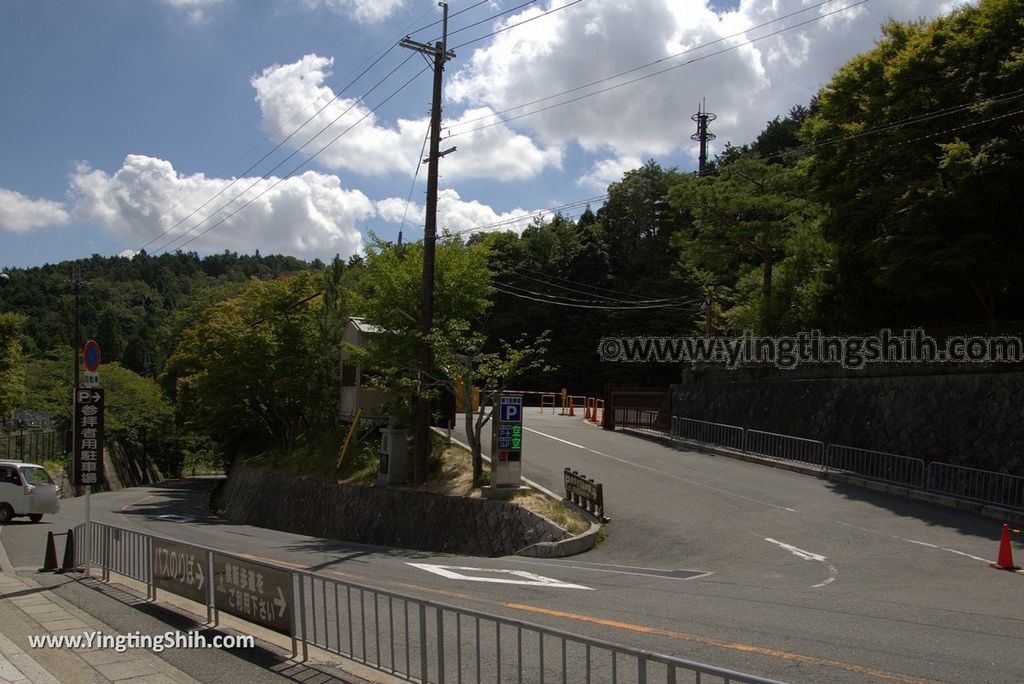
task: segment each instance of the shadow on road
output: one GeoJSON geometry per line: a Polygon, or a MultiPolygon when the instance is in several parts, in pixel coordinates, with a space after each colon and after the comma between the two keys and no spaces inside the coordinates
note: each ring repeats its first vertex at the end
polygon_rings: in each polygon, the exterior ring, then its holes
{"type": "MultiPolygon", "coordinates": [[[[992,539],[995,545],[1000,538],[1003,521],[951,508],[938,504],[921,501],[840,482],[828,482],[824,485],[834,493],[847,499],[868,503],[903,517],[915,518],[930,526],[947,528],[958,531],[961,535],[992,539]]],[[[1018,534],[1012,543],[1016,547],[1024,549],[1024,539],[1018,534]]]]}

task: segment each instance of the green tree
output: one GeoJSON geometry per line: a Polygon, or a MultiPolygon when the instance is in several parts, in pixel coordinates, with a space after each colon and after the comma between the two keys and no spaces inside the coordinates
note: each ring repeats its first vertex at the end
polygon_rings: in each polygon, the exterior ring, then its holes
{"type": "Polygon", "coordinates": [[[499,396],[514,382],[533,370],[552,370],[544,361],[548,342],[546,333],[537,338],[521,337],[513,343],[501,341],[498,351],[485,352],[487,341],[484,335],[470,331],[465,321],[452,321],[444,334],[435,334],[432,339],[440,378],[453,395],[457,390],[455,379],[461,380],[462,398],[466,436],[471,453],[473,486],[480,486],[482,479],[482,433],[491,418],[499,396]],[[474,388],[480,390],[478,408],[474,411],[474,388]]]}
{"type": "Polygon", "coordinates": [[[19,407],[24,400],[25,392],[24,366],[21,362],[22,352],[22,332],[24,317],[14,313],[0,312],[0,419],[9,420],[14,409],[19,407]]]}
{"type": "Polygon", "coordinates": [[[801,134],[817,146],[809,168],[817,197],[831,208],[824,225],[825,236],[837,246],[837,278],[827,308],[834,313],[834,325],[858,329],[880,326],[942,325],[986,322],[995,329],[1000,318],[1024,316],[1019,292],[1024,282],[1021,257],[1024,235],[1018,228],[1024,207],[1024,168],[1019,93],[1024,87],[1024,7],[1018,0],[981,0],[976,7],[968,4],[932,22],[886,23],[877,47],[842,66],[820,94],[817,112],[806,120],[801,134]]]}
{"type": "Polygon", "coordinates": [[[795,232],[806,229],[807,224],[818,220],[819,210],[806,197],[806,184],[800,170],[767,163],[750,153],[725,166],[718,175],[693,176],[682,179],[668,192],[671,206],[687,210],[693,215],[694,223],[691,231],[677,233],[675,241],[683,267],[695,275],[706,289],[735,286],[752,267],[759,271],[760,301],[755,305],[759,313],[758,327],[762,333],[774,332],[781,316],[774,298],[775,287],[773,281],[776,265],[785,258],[787,244],[795,232]]]}
{"type": "MultiPolygon", "coordinates": [[[[364,366],[373,373],[370,383],[398,397],[398,404],[392,408],[392,419],[398,426],[411,420],[413,400],[420,392],[433,396],[449,384],[433,370],[428,378],[417,378],[418,350],[421,337],[418,317],[422,276],[422,244],[406,245],[399,249],[375,238],[366,249],[365,268],[359,282],[361,298],[355,307],[369,322],[384,330],[368,348],[351,350],[364,366]]],[[[457,238],[443,238],[438,241],[435,258],[435,284],[433,314],[433,331],[437,341],[477,325],[490,304],[488,296],[492,290],[487,262],[489,249],[482,243],[467,245],[457,238]]],[[[426,477],[426,462],[415,462],[414,481],[419,484],[426,477]]]]}
{"type": "Polygon", "coordinates": [[[268,282],[252,279],[241,294],[204,310],[200,321],[185,330],[163,373],[163,380],[187,423],[213,438],[230,459],[240,451],[262,451],[269,443],[283,454],[291,453],[300,438],[330,421],[338,394],[337,339],[322,336],[321,307],[313,301],[323,286],[321,277],[305,271],[290,277],[268,282]]]}

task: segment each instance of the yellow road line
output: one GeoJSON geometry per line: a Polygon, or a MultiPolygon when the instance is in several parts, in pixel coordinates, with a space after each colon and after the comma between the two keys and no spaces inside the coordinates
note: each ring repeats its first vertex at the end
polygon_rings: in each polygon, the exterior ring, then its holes
{"type": "Polygon", "coordinates": [[[905,684],[934,684],[934,680],[923,679],[840,661],[819,658],[772,648],[737,642],[731,642],[694,634],[610,620],[582,614],[572,613],[524,604],[501,603],[506,608],[604,626],[622,630],[655,635],[699,643],[711,646],[761,655],[808,664],[831,667],[905,684]]]}
{"type": "MultiPolygon", "coordinates": [[[[726,649],[818,666],[829,667],[902,684],[937,684],[936,680],[932,680],[895,673],[841,661],[820,658],[758,645],[729,641],[678,631],[617,621],[578,613],[573,613],[525,604],[502,602],[467,593],[449,591],[410,583],[368,577],[327,568],[326,573],[361,582],[382,582],[393,586],[504,607],[508,609],[566,619],[632,632],[666,637],[726,649]]],[[[239,552],[231,552],[236,555],[304,570],[308,570],[310,566],[239,552]]]]}

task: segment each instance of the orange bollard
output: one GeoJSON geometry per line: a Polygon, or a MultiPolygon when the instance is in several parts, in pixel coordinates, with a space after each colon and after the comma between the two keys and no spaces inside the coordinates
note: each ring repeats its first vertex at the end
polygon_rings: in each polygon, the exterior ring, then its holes
{"type": "Polygon", "coordinates": [[[573,417],[575,416],[574,409],[574,403],[572,399],[570,399],[569,404],[569,409],[568,416],[573,417]]]}
{"type": "Polygon", "coordinates": [[[1013,564],[1012,551],[1010,537],[1010,529],[1008,525],[1004,523],[1002,530],[997,562],[989,566],[996,569],[1014,571],[1021,569],[1013,564]]]}

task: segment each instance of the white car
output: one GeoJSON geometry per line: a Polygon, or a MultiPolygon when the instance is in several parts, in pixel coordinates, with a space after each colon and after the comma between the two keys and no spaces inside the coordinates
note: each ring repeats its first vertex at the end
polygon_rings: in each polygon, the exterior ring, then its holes
{"type": "Polygon", "coordinates": [[[46,469],[38,465],[16,461],[0,460],[0,524],[6,524],[13,518],[19,516],[28,516],[32,522],[39,522],[45,514],[54,514],[58,512],[60,495],[58,486],[54,483],[46,469]]]}

